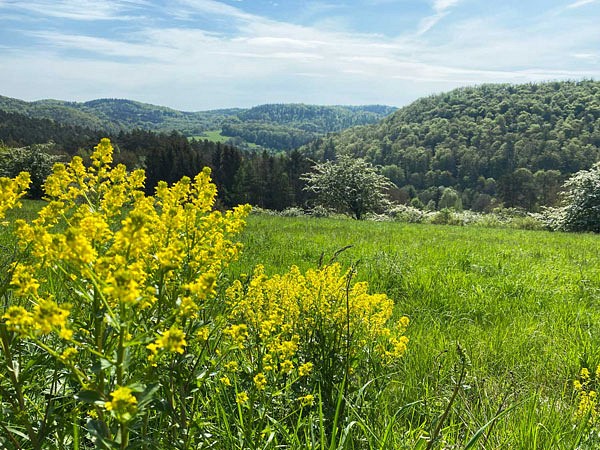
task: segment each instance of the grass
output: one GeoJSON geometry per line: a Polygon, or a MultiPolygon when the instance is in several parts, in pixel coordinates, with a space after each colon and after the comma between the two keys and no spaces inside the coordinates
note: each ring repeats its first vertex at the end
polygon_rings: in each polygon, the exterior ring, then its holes
{"type": "MultiPolygon", "coordinates": [[[[243,273],[251,273],[256,264],[264,264],[266,274],[284,273],[294,264],[305,270],[331,259],[340,249],[350,246],[334,258],[346,267],[357,265],[357,279],[370,282],[370,292],[384,292],[395,300],[396,315],[408,315],[412,321],[408,331],[411,342],[398,373],[393,374],[391,387],[365,402],[351,405],[353,420],[339,432],[353,434],[352,444],[330,448],[375,448],[416,449],[445,448],[591,449],[600,447],[597,429],[586,427],[574,419],[577,402],[572,383],[583,366],[593,370],[600,362],[600,236],[588,234],[572,234],[487,228],[381,222],[362,222],[340,219],[295,218],[252,215],[241,238],[245,248],[239,261],[228,269],[225,275],[233,280],[243,273]]],[[[26,201],[18,217],[33,217],[40,204],[26,201]]]]}
{"type": "Polygon", "coordinates": [[[205,132],[201,135],[191,136],[190,139],[198,139],[203,140],[205,139],[211,141],[211,142],[224,143],[230,139],[230,136],[225,136],[221,134],[221,130],[211,130],[205,132]]]}
{"type": "Polygon", "coordinates": [[[294,263],[303,269],[316,266],[323,252],[325,261],[341,248],[353,245],[336,258],[345,265],[358,264],[359,278],[370,282],[371,292],[385,292],[396,301],[397,313],[411,317],[409,352],[404,359],[404,371],[400,376],[391,406],[420,402],[400,417],[405,430],[413,428],[432,429],[450,395],[459,361],[455,348],[460,345],[469,360],[468,374],[442,432],[448,441],[462,444],[497,414],[512,407],[486,437],[488,448],[577,448],[580,437],[572,419],[575,403],[572,382],[582,367],[595,368],[600,362],[600,283],[599,236],[592,235],[409,224],[360,222],[345,220],[252,216],[242,237],[245,247],[241,260],[232,270],[232,276],[249,271],[259,262],[265,265],[267,273],[281,273],[294,263]]]}
{"type": "MultiPolygon", "coordinates": [[[[212,130],[204,132],[202,135],[191,136],[190,139],[206,140],[217,143],[226,143],[233,138],[230,136],[226,136],[221,134],[221,130],[212,130]]],[[[245,146],[251,149],[257,149],[261,147],[254,143],[245,141],[245,146]]]]}

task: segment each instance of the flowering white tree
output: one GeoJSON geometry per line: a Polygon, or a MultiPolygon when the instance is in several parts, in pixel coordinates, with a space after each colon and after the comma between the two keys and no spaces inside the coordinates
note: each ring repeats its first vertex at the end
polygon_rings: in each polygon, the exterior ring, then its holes
{"type": "Polygon", "coordinates": [[[320,204],[342,213],[347,213],[359,220],[367,213],[385,210],[390,204],[385,191],[394,185],[386,177],[377,172],[374,166],[363,159],[345,155],[340,155],[337,160],[319,163],[314,166],[312,172],[304,174],[302,178],[307,182],[306,190],[315,193],[320,204]]]}
{"type": "Polygon", "coordinates": [[[600,233],[600,163],[595,163],[590,170],[579,171],[566,181],[563,186],[564,190],[565,206],[555,210],[556,214],[554,220],[554,228],[564,231],[591,231],[596,233],[600,233]]]}

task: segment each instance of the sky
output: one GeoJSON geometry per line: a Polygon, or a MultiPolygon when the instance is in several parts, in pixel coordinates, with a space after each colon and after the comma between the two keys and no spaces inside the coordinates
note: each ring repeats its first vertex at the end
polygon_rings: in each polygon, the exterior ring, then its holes
{"type": "Polygon", "coordinates": [[[235,107],[249,107],[263,103],[366,104],[406,105],[420,97],[463,86],[502,82],[515,83],[561,80],[600,79],[600,0],[283,0],[0,0],[0,94],[29,101],[48,98],[71,101],[86,101],[98,98],[125,98],[190,111],[235,107]]]}

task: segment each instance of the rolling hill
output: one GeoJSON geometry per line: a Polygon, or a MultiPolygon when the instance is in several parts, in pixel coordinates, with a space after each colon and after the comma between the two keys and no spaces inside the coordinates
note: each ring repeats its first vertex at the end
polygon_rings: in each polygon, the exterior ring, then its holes
{"type": "Polygon", "coordinates": [[[495,84],[456,89],[449,92],[420,99],[398,110],[378,123],[346,130],[315,141],[302,148],[303,153],[313,159],[330,159],[341,153],[364,157],[383,168],[384,173],[403,189],[405,197],[418,198],[421,203],[437,202],[444,188],[448,187],[460,192],[465,208],[486,209],[501,201],[504,205],[534,209],[539,206],[555,204],[561,182],[572,173],[590,166],[600,158],[600,82],[591,80],[574,82],[553,82],[521,85],[495,84]]]}
{"type": "Polygon", "coordinates": [[[130,100],[114,99],[101,99],[80,103],[55,100],[42,100],[31,102],[0,96],[0,111],[24,115],[34,119],[50,119],[59,124],[106,131],[112,133],[137,129],[168,133],[174,130],[188,136],[203,138],[212,136],[206,132],[217,132],[241,146],[252,144],[274,150],[289,150],[330,132],[339,131],[352,126],[374,123],[394,111],[393,107],[377,105],[359,106],[326,106],[295,104],[283,104],[263,105],[248,109],[235,108],[207,111],[187,112],[130,100]]]}

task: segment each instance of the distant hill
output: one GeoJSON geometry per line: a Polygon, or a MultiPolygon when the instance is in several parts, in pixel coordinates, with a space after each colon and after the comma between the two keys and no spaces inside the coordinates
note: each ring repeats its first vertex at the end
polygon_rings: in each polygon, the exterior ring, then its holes
{"type": "Polygon", "coordinates": [[[299,104],[265,104],[246,110],[224,121],[222,127],[222,135],[236,137],[263,147],[281,150],[290,150],[305,144],[328,133],[339,131],[356,126],[375,123],[393,112],[396,108],[379,105],[355,106],[326,106],[299,104]]]}
{"type": "Polygon", "coordinates": [[[452,188],[461,194],[463,206],[476,209],[488,209],[501,202],[506,206],[516,206],[531,209],[557,202],[557,191],[566,177],[581,169],[588,168],[600,158],[600,82],[589,80],[576,82],[555,82],[517,85],[495,84],[456,89],[449,92],[420,99],[392,114],[376,124],[353,128],[320,139],[302,148],[304,154],[314,159],[330,159],[341,153],[364,157],[375,164],[383,166],[383,170],[402,190],[403,200],[418,198],[417,203],[437,205],[444,187],[452,188]]]}
{"type": "Polygon", "coordinates": [[[52,100],[43,100],[31,102],[0,96],[0,111],[24,115],[34,119],[50,119],[61,125],[82,127],[110,132],[129,131],[135,129],[141,129],[159,132],[177,131],[187,136],[196,136],[202,138],[208,131],[217,131],[230,138],[239,145],[254,144],[274,150],[288,150],[306,143],[329,132],[339,131],[352,126],[374,123],[396,109],[391,107],[378,105],[358,106],[324,106],[293,104],[264,105],[249,109],[238,108],[193,112],[186,112],[130,100],[114,99],[99,99],[81,103],[52,100]]]}

